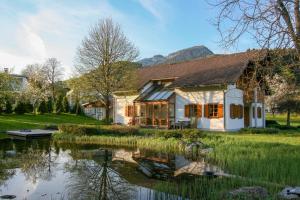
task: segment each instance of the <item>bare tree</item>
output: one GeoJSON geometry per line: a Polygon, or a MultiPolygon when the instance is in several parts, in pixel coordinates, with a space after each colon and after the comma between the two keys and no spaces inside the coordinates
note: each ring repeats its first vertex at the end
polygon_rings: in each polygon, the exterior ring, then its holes
{"type": "Polygon", "coordinates": [[[248,34],[252,36],[262,48],[295,48],[299,57],[300,51],[300,21],[299,0],[266,0],[262,1],[258,0],[212,0],[211,4],[217,8],[218,8],[218,14],[215,23],[222,37],[222,44],[226,47],[236,44],[243,35],[248,34]]]}
{"type": "Polygon", "coordinates": [[[85,74],[86,79],[85,83],[90,85],[98,94],[99,99],[103,101],[106,108],[106,120],[109,120],[110,98],[113,92],[119,89],[120,85],[124,85],[127,80],[122,75],[128,71],[123,69],[125,69],[126,65],[119,65],[119,61],[132,61],[138,57],[138,51],[134,45],[129,41],[121,30],[120,25],[113,22],[112,19],[105,19],[99,21],[96,25],[92,27],[88,35],[82,42],[81,46],[79,47],[77,55],[78,63],[77,69],[81,74],[85,74]]]}
{"type": "Polygon", "coordinates": [[[49,85],[51,89],[51,96],[54,101],[56,97],[55,84],[58,81],[60,81],[63,75],[63,69],[60,62],[55,58],[50,58],[49,57],[43,66],[42,70],[49,85]]]}

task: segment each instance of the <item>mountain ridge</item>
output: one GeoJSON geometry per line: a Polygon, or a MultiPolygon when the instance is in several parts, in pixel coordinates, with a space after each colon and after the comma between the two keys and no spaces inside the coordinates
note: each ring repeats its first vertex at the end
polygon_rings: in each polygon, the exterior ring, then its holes
{"type": "Polygon", "coordinates": [[[159,54],[149,58],[145,58],[138,61],[138,63],[142,64],[143,67],[167,63],[174,63],[186,61],[196,59],[204,58],[208,56],[214,55],[214,53],[204,45],[197,45],[199,46],[195,46],[179,50],[171,53],[166,56],[161,55],[159,54]]]}

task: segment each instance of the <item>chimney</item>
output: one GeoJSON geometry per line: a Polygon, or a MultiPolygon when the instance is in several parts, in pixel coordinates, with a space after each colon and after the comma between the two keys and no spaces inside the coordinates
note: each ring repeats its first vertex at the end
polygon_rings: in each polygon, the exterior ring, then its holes
{"type": "Polygon", "coordinates": [[[4,72],[8,74],[9,70],[8,68],[4,68],[4,72]]]}

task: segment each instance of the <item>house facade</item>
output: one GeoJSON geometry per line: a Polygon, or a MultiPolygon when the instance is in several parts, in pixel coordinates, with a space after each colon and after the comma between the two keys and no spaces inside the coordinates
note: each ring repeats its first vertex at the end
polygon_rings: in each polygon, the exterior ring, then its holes
{"type": "Polygon", "coordinates": [[[215,56],[207,58],[174,64],[166,64],[142,68],[138,72],[138,82],[139,88],[135,91],[124,91],[115,93],[113,103],[113,113],[114,123],[129,125],[137,125],[143,127],[168,128],[176,128],[185,126],[207,130],[226,131],[234,131],[246,127],[265,127],[264,91],[262,85],[257,77],[253,78],[255,73],[255,62],[258,58],[257,52],[247,52],[235,54],[215,56]]]}

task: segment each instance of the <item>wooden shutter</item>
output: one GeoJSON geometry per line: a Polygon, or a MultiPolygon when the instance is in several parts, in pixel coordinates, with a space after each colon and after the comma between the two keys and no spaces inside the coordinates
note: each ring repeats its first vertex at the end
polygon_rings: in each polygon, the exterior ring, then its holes
{"type": "Polygon", "coordinates": [[[128,106],[125,106],[125,116],[128,117],[129,115],[128,110],[128,106]]]}
{"type": "Polygon", "coordinates": [[[223,118],[223,104],[218,104],[218,118],[223,118]]]}
{"type": "Polygon", "coordinates": [[[235,112],[235,105],[234,104],[230,104],[230,118],[233,119],[235,118],[235,114],[234,116],[235,112]]]}
{"type": "Polygon", "coordinates": [[[239,119],[242,119],[243,117],[243,106],[241,105],[239,105],[239,119]]]}
{"type": "Polygon", "coordinates": [[[253,114],[253,118],[255,118],[255,107],[252,108],[253,114]]]}
{"type": "Polygon", "coordinates": [[[201,104],[197,104],[197,116],[198,118],[202,117],[202,105],[201,104]]]}
{"type": "Polygon", "coordinates": [[[205,104],[204,107],[204,117],[209,118],[209,104],[205,104]]]}
{"type": "Polygon", "coordinates": [[[184,116],[188,118],[189,116],[190,118],[190,105],[185,105],[185,107],[184,114],[185,112],[184,116]]]}

